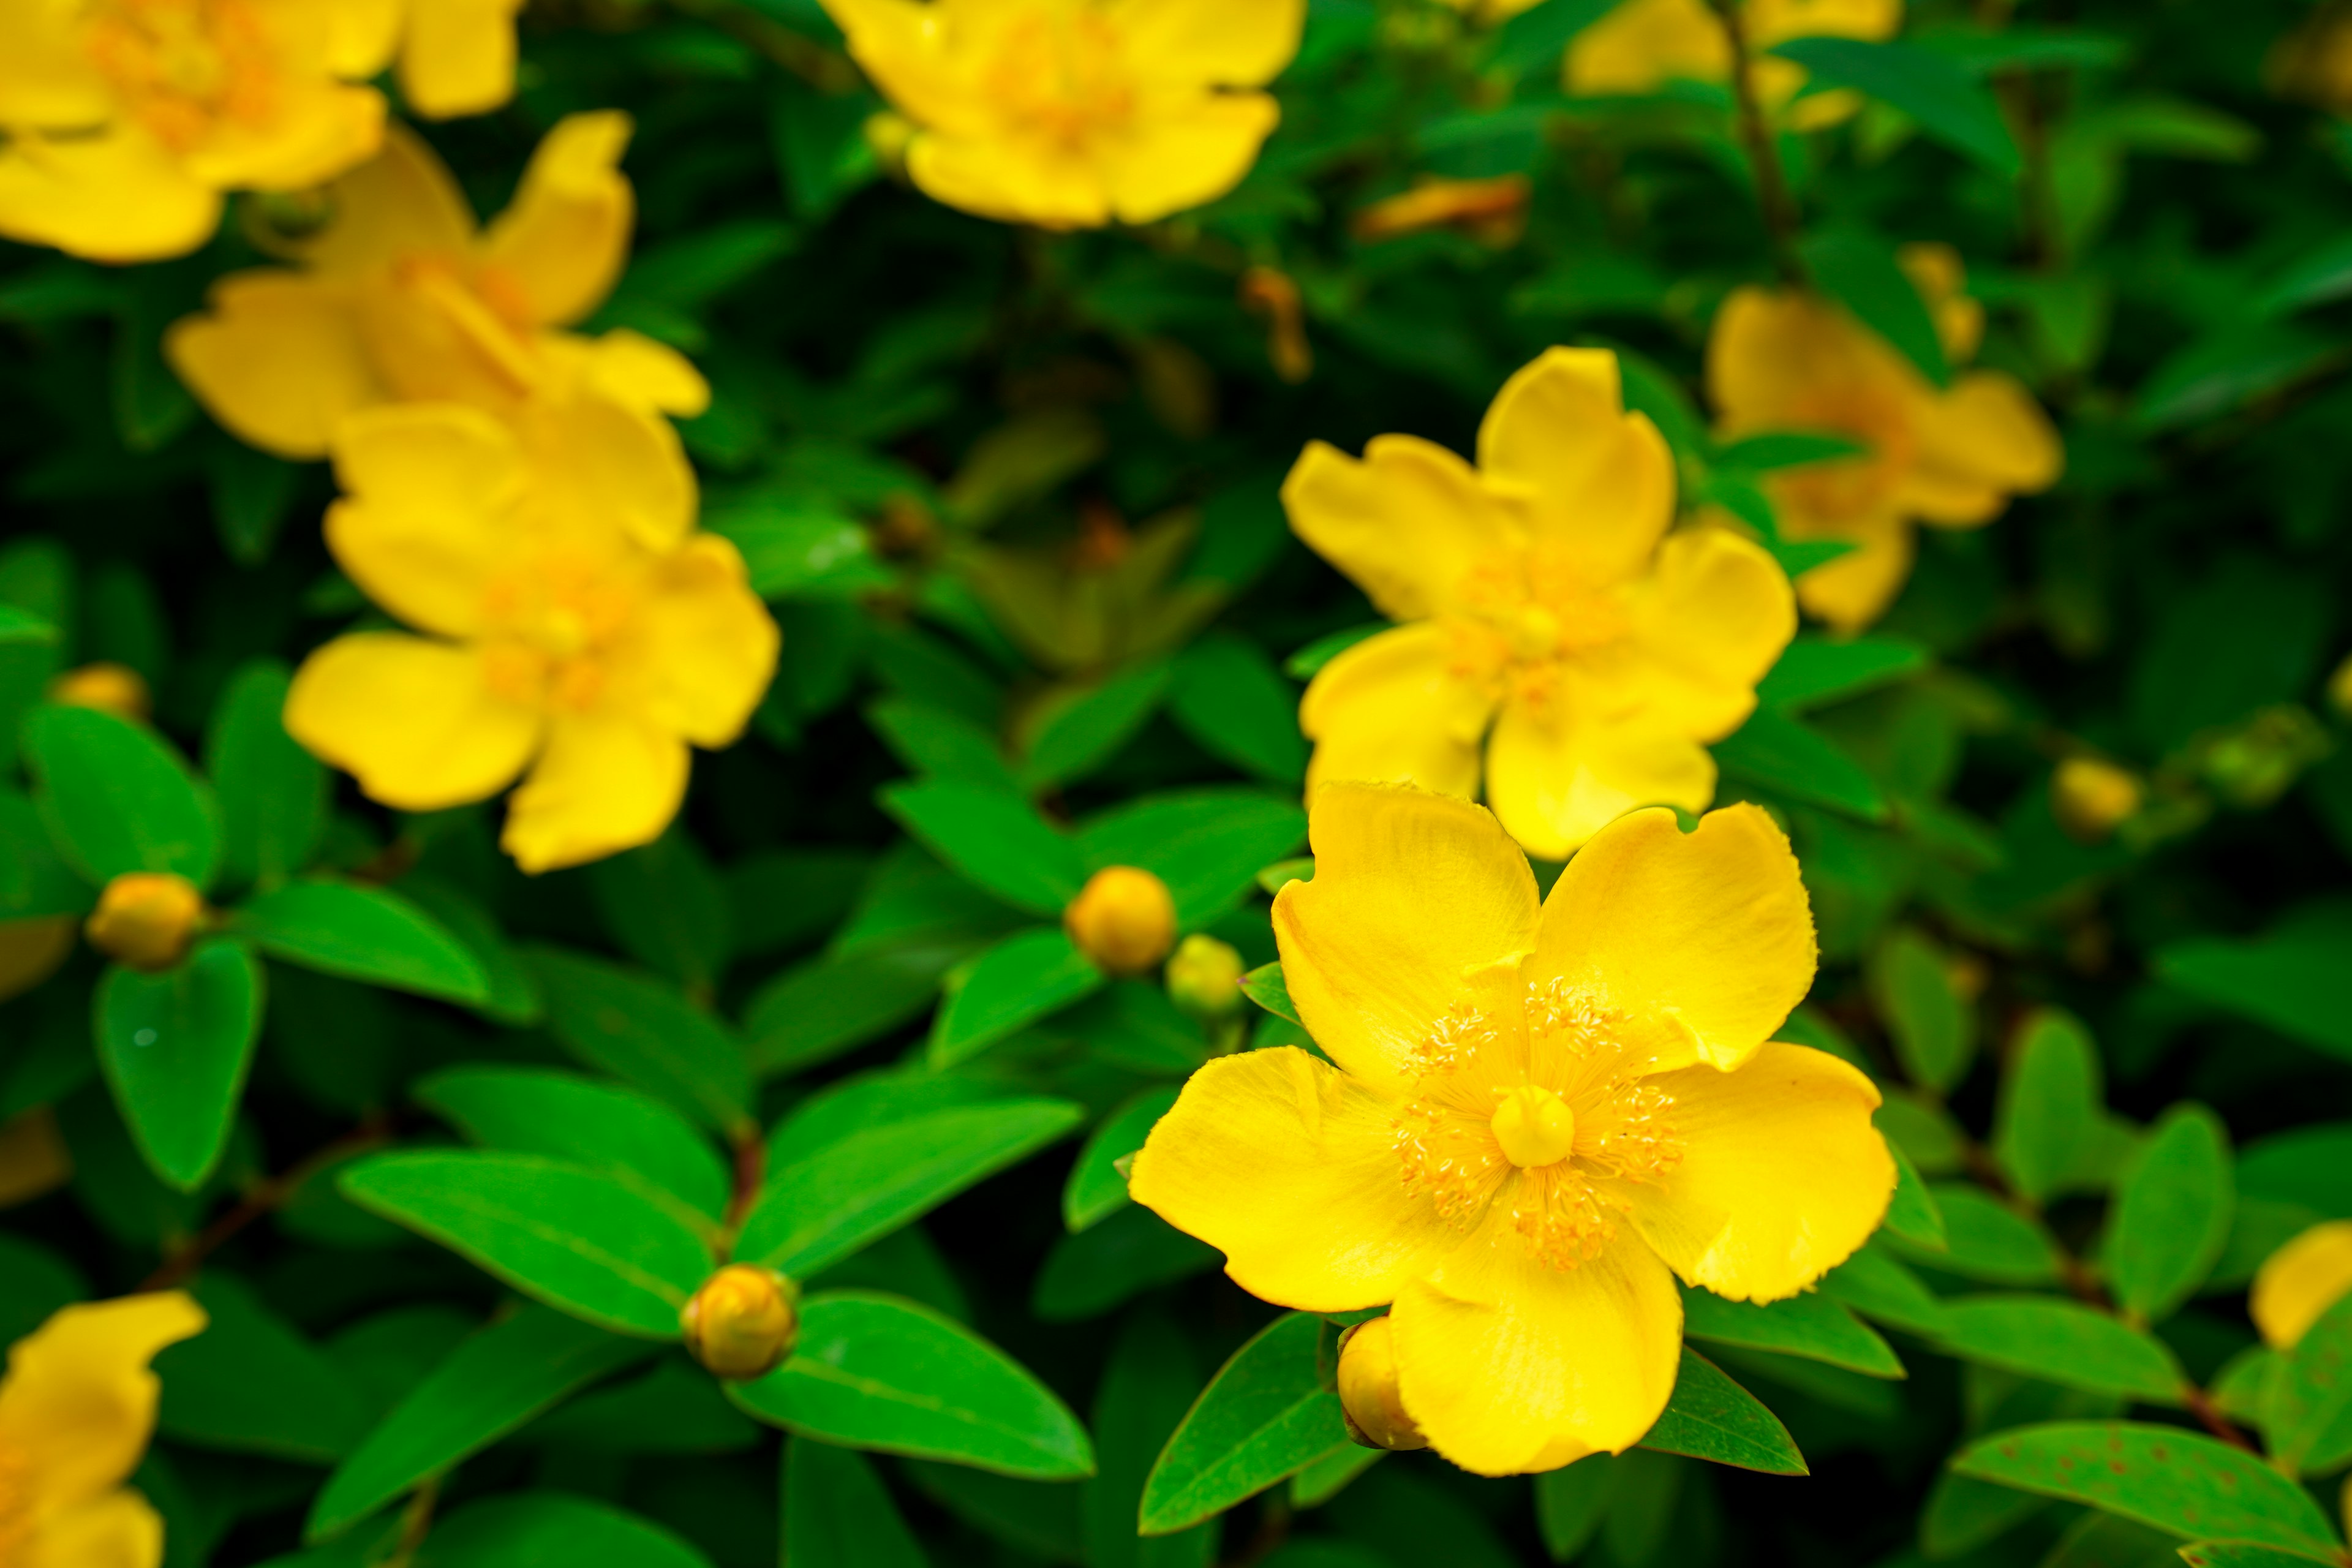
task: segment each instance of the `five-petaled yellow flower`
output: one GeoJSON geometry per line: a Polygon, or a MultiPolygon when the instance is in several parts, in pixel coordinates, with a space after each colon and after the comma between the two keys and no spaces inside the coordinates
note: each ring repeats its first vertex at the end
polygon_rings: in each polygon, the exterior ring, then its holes
{"type": "Polygon", "coordinates": [[[316,184],[373,154],[383,135],[384,102],[374,89],[345,83],[341,44],[356,13],[376,0],[0,0],[0,237],[53,247],[99,261],[128,262],[182,255],[201,247],[215,230],[226,189],[295,190],[316,184]]]}
{"type": "Polygon", "coordinates": [[[426,811],[488,798],[530,770],[511,801],[502,845],[528,872],[576,864],[652,841],[679,809],[689,773],[689,743],[719,748],[735,740],[772,677],[779,634],[728,540],[695,531],[694,477],[667,424],[600,397],[535,402],[515,427],[463,405],[407,405],[362,412],[346,421],[333,455],[346,497],[328,512],[326,539],[339,563],[379,605],[429,637],[380,631],[349,634],[314,653],[297,674],[285,712],[289,732],[322,758],[353,773],[371,797],[397,808],[426,811]]]}
{"type": "Polygon", "coordinates": [[[511,417],[534,395],[580,383],[632,405],[691,416],[707,406],[708,390],[698,373],[677,353],[626,330],[591,340],[557,330],[591,313],[611,291],[625,263],[634,215],[633,189],[616,167],[631,132],[626,116],[609,110],[568,117],[548,134],[532,159],[513,205],[482,233],[447,170],[415,135],[395,127],[381,156],[331,187],[330,221],[313,235],[278,241],[299,267],[234,273],[214,286],[209,312],[175,322],[164,340],[168,359],[215,416],[245,441],[289,458],[324,457],[341,420],[354,411],[394,402],[456,401],[511,417]]]}
{"type": "MultiPolygon", "coordinates": [[[[1707,0],[1629,0],[1580,34],[1570,48],[1564,72],[1569,91],[1581,95],[1647,95],[1675,79],[1721,83],[1730,79],[1731,52],[1727,31],[1707,0]]],[[[1859,95],[1840,89],[1796,98],[1809,78],[1795,62],[1759,52],[1793,38],[1825,35],[1880,41],[1894,37],[1902,21],[1902,0],[1745,0],[1741,14],[1748,47],[1758,52],[1751,67],[1759,98],[1795,129],[1814,129],[1850,116],[1861,106],[1859,95]]]]}
{"type": "Polygon", "coordinates": [[[1465,797],[1478,790],[1483,743],[1486,798],[1506,826],[1533,855],[1561,859],[1617,815],[1647,803],[1703,810],[1713,798],[1716,769],[1702,743],[1729,734],[1754,710],[1754,687],[1794,635],[1796,613],[1788,579],[1763,549],[1722,529],[1666,532],[1675,512],[1675,459],[1648,417],[1622,410],[1616,357],[1606,351],[1554,349],[1513,376],[1495,399],[1477,435],[1478,466],[1417,437],[1380,436],[1359,462],[1319,442],[1307,447],[1282,492],[1297,535],[1361,585],[1381,611],[1404,625],[1352,647],[1318,671],[1301,702],[1300,725],[1316,745],[1307,782],[1402,779],[1465,797]]]}
{"type": "Polygon", "coordinates": [[[1227,1254],[1227,1273],[1255,1295],[1301,1310],[1338,1312],[1389,1303],[1400,1395],[1410,1420],[1454,1464],[1488,1475],[1546,1469],[1636,1443],[1664,1410],[1677,1372],[1683,1310],[1673,1276],[1739,1300],[1792,1297],[1852,1254],[1879,1224],[1895,1183],[1892,1158],[1870,1119],[1879,1097],[1864,1076],[1832,1056],[1769,1039],[1812,979],[1816,950],[1809,906],[1788,841],[1753,805],[1713,812],[1687,837],[1663,808],[1622,817],[1580,851],[1540,906],[1528,862],[1482,807],[1398,786],[1333,784],[1312,807],[1315,878],[1285,887],[1273,911],[1284,973],[1303,1023],[1339,1071],[1294,1047],[1226,1057],[1196,1072],[1134,1162],[1134,1199],[1227,1254]]]}
{"type": "Polygon", "coordinates": [[[415,113],[435,120],[487,112],[510,100],[515,89],[517,50],[515,18],[525,0],[354,0],[362,13],[346,31],[345,53],[361,75],[373,75],[392,62],[404,102],[415,113]]]}
{"type": "Polygon", "coordinates": [[[1297,54],[1306,10],[1304,0],[824,0],[856,59],[879,88],[919,129],[908,152],[908,176],[933,199],[982,216],[1057,229],[1153,221],[1222,196],[1243,179],[1280,116],[1275,99],[1261,90],[1297,54]]]}
{"type": "Polygon", "coordinates": [[[148,1364],[158,1351],[203,1331],[206,1315],[185,1293],[164,1292],[64,1308],[10,1350],[6,1377],[0,1381],[0,1563],[14,1568],[158,1568],[163,1553],[163,1522],[144,1498],[123,1484],[137,1466],[152,1435],[160,1387],[148,1364]]]}
{"type": "MultiPolygon", "coordinates": [[[[1937,388],[1908,360],[1838,306],[1801,292],[1748,288],[1734,292],[1717,316],[1707,351],[1706,382],[1724,437],[1773,431],[1817,431],[1851,436],[1870,447],[1870,454],[1778,472],[1766,479],[1780,533],[1787,541],[1846,541],[1857,548],[1801,574],[1796,588],[1803,607],[1842,632],[1858,631],[1882,616],[1909,576],[1915,551],[1914,522],[1950,528],[1981,526],[2005,510],[2012,495],[2047,489],[2063,471],[2063,448],[2045,415],[2022,385],[2005,373],[1979,369],[1956,374],[1948,388],[1937,388]]],[[[1963,295],[1959,258],[1941,245],[1906,248],[1902,262],[1931,308],[1948,362],[1958,366],[1974,356],[1982,331],[1982,308],[1963,295]]]]}

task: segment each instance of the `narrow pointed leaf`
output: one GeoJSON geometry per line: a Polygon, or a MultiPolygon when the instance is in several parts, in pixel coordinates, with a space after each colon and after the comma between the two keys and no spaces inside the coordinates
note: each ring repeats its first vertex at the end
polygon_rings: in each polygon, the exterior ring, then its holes
{"type": "Polygon", "coordinates": [[[2224,1539],[2294,1550],[2336,1551],[2335,1531],[2317,1504],[2304,1489],[2242,1449],[2182,1428],[2119,1422],[2060,1422],[2004,1432],[1971,1444],[1950,1462],[1958,1474],[2092,1506],[2191,1540],[2224,1539]]]}
{"type": "Polygon", "coordinates": [[[1202,1391],[1166,1444],[1144,1485],[1139,1527],[1147,1537],[1173,1533],[1215,1515],[1349,1444],[1335,1385],[1336,1354],[1322,1317],[1293,1312],[1278,1320],[1237,1351],[1202,1391]]]}

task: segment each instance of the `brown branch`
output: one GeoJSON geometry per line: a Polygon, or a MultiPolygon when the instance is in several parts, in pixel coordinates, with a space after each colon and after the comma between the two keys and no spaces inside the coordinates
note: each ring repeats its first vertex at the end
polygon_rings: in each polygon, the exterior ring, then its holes
{"type": "Polygon", "coordinates": [[[733,1184],[721,1227],[725,1248],[729,1251],[764,1185],[768,1154],[766,1142],[755,1123],[747,1123],[733,1135],[733,1184]]]}
{"type": "Polygon", "coordinates": [[[2231,1445],[2249,1453],[2257,1453],[2255,1446],[2222,1412],[2208,1392],[2192,1383],[2185,1385],[2182,1391],[2184,1403],[2211,1435],[2231,1445]]]}
{"type": "Polygon", "coordinates": [[[264,1180],[189,1240],[170,1252],[137,1289],[141,1293],[173,1289],[192,1276],[213,1253],[256,1221],[289,1204],[312,1176],[349,1155],[388,1142],[391,1133],[387,1121],[373,1117],[358,1128],[313,1152],[279,1175],[264,1180]]]}
{"type": "Polygon", "coordinates": [[[1801,221],[1780,160],[1774,132],[1765,113],[1756,87],[1754,68],[1740,7],[1745,0],[1709,0],[1729,42],[1732,83],[1741,139],[1750,160],[1762,215],[1777,268],[1785,284],[1802,287],[1807,277],[1796,247],[1801,221]]]}

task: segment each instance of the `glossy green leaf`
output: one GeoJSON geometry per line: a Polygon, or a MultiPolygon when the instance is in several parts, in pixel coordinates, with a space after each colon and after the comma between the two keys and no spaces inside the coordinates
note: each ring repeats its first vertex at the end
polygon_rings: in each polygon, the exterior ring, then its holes
{"type": "Polygon", "coordinates": [[[1642,1447],[1776,1475],[1808,1475],[1804,1459],[1779,1418],[1711,1361],[1685,1346],[1682,1352],[1675,1386],[1665,1411],[1641,1441],[1642,1447]]]}
{"type": "Polygon", "coordinates": [[[884,808],[928,848],[968,879],[1015,907],[1036,915],[1056,918],[1080,889],[1086,874],[1076,844],[1050,826],[1024,802],[999,792],[957,784],[928,782],[888,786],[879,796],[884,808]]]}
{"type": "Polygon", "coordinates": [[[1537,1522],[1547,1552],[1554,1563],[1568,1563],[1588,1545],[1599,1530],[1611,1499],[1610,1470],[1604,1459],[1598,1457],[1536,1475],[1534,1480],[1537,1522]]]}
{"type": "Polygon", "coordinates": [[[329,771],[287,733],[282,718],[291,674],[276,661],[257,661],[240,668],[220,698],[207,734],[205,764],[219,797],[222,869],[230,879],[268,887],[306,868],[313,859],[329,818],[329,771]]]}
{"type": "Polygon", "coordinates": [[[1930,1338],[1941,1330],[1944,1317],[1943,1304],[1911,1270],[1881,1246],[1870,1244],[1822,1278],[1820,1292],[1866,1318],[1930,1338]]]}
{"type": "Polygon", "coordinates": [[[208,889],[218,867],[220,853],[219,811],[210,793],[167,742],[144,726],[89,708],[47,706],[26,718],[24,734],[25,757],[37,783],[39,806],[62,848],[83,874],[100,884],[129,871],[169,872],[208,889]]]}
{"type": "Polygon", "coordinates": [[[1297,850],[1306,837],[1306,815],[1293,799],[1247,787],[1218,787],[1150,795],[1085,821],[1077,837],[1088,868],[1129,864],[1153,872],[1168,885],[1175,904],[1179,930],[1191,931],[1234,906],[1253,889],[1258,869],[1297,850]]]}
{"type": "Polygon", "coordinates": [[[661,1340],[678,1337],[677,1312],[715,1266],[701,1238],[669,1207],[608,1176],[542,1156],[499,1152],[415,1151],[377,1154],[352,1164],[338,1178],[338,1188],[358,1205],[451,1248],[520,1290],[584,1321],[618,1332],[661,1340]]]}
{"type": "Polygon", "coordinates": [[[683,829],[674,825],[660,839],[592,865],[586,871],[600,917],[619,945],[635,960],[697,994],[707,994],[723,975],[734,953],[733,915],[725,884],[709,858],[683,829]]]}
{"type": "Polygon", "coordinates": [[[1960,996],[1953,980],[1949,957],[1932,940],[1910,927],[1897,929],[1881,944],[1871,963],[1869,976],[1873,995],[1905,1068],[1915,1081],[1937,1091],[1949,1090],[1966,1075],[1977,1047],[1975,1018],[1969,1004],[1960,996]]]}
{"type": "Polygon", "coordinates": [[[2200,937],[2171,943],[2154,954],[2154,971],[2169,985],[2234,1014],[2252,1018],[2335,1058],[2352,1058],[2352,1015],[2341,1004],[2341,976],[2352,948],[2352,916],[2292,921],[2263,936],[2250,939],[2200,937]]]}
{"type": "Polygon", "coordinates": [[[1063,1197],[1063,1215],[1066,1229],[1074,1233],[1085,1230],[1128,1204],[1127,1179],[1118,1163],[1141,1148],[1152,1127],[1174,1106],[1179,1091],[1172,1086],[1143,1089],[1104,1118],[1086,1142],[1066,1184],[1063,1197]]]}
{"type": "Polygon", "coordinates": [[[549,1030],[577,1058],[726,1132],[746,1125],[752,1096],[749,1056],[731,1032],[671,986],[623,968],[551,947],[536,947],[527,954],[543,986],[549,1030]]]}
{"type": "Polygon", "coordinates": [[[1864,637],[1842,639],[1802,634],[1790,644],[1756,689],[1759,703],[1790,712],[1801,712],[1866,692],[1904,679],[1926,668],[1929,656],[1917,645],[1889,638],[1864,637]]]}
{"type": "Polygon", "coordinates": [[[968,1059],[1009,1036],[1098,990],[1108,978],[1075,947],[1058,926],[1021,931],[970,960],[948,975],[946,998],[936,1015],[929,1039],[929,1060],[942,1068],[968,1059]]]}
{"type": "Polygon", "coordinates": [[[1094,1472],[1094,1452],[1084,1428],[1056,1396],[997,1349],[940,1314],[903,1300],[859,1290],[814,1294],[802,1303],[800,1345],[791,1362],[761,1381],[731,1386],[730,1394],[749,1414],[794,1433],[849,1447],[949,1460],[1006,1475],[1045,1479],[1077,1479],[1094,1472]]]}
{"type": "Polygon", "coordinates": [[[1137,1532],[1138,1514],[1147,1479],[1167,1440],[1187,1412],[1200,1385],[1194,1353],[1187,1336],[1164,1316],[1145,1311],[1130,1316],[1112,1342],[1096,1395],[1091,1425],[1098,1448],[1099,1469],[1085,1487],[1082,1517],[1087,1568],[1207,1568],[1215,1557],[1219,1532],[1213,1522],[1169,1536],[1141,1537],[1137,1532]]]}
{"type": "Polygon", "coordinates": [[[257,895],[236,909],[232,928],[268,956],[331,975],[462,1003],[485,1005],[490,998],[490,977],[472,950],[406,900],[385,889],[337,881],[307,879],[284,884],[257,895]]]}
{"type": "Polygon", "coordinates": [[[1700,1288],[1685,1290],[1685,1332],[1690,1338],[1804,1357],[1883,1378],[1906,1376],[1902,1363],[1884,1340],[1839,1302],[1822,1294],[1807,1294],[1764,1305],[1729,1300],[1700,1288]]]}
{"type": "Polygon", "coordinates": [[[1001,793],[1018,800],[1026,790],[992,731],[960,714],[904,699],[877,700],[865,710],[868,721],[904,763],[929,780],[1001,793]]]}
{"type": "Polygon", "coordinates": [[[226,1150],[262,1023],[264,984],[261,967],[248,949],[233,940],[201,942],[187,959],[173,968],[152,975],[115,965],[100,981],[97,995],[96,1039],[99,1062],[134,1142],[154,1173],[180,1191],[194,1192],[214,1173],[226,1150]]]}
{"type": "Polygon", "coordinates": [[[1236,1352],[1202,1392],[1165,1445],[1145,1484],[1139,1515],[1140,1531],[1149,1537],[1186,1530],[1277,1482],[1349,1443],[1335,1386],[1337,1347],[1323,1319],[1311,1313],[1290,1313],[1276,1321],[1236,1352]]]}
{"type": "Polygon", "coordinates": [[[59,641],[59,628],[47,619],[14,605],[0,603],[0,645],[34,644],[48,645],[59,641]]]}
{"type": "Polygon", "coordinates": [[[2209,1109],[2192,1104],[2174,1107],[2157,1122],[2116,1192],[2103,1261],[2113,1289],[2123,1306],[2151,1321],[2168,1316],[2207,1279],[2229,1239],[2235,1202],[2227,1130],[2209,1109]]]}
{"type": "Polygon", "coordinates": [[[2329,1306],[2283,1356],[2284,1362],[2268,1378],[2263,1424],[2274,1463],[2292,1475],[2331,1467],[2352,1450],[2352,1436],[2344,1431],[2352,1410],[2352,1298],[2344,1298],[2329,1306]]]}
{"type": "Polygon", "coordinates": [[[2179,1548],[2179,1558],[2191,1568],[2304,1568],[2312,1563],[2335,1563],[2340,1559],[2315,1547],[2299,1551],[2248,1542],[2207,1542],[2179,1548]]]}
{"type": "Polygon", "coordinates": [[[2188,1378],[2163,1342],[2093,1307],[2053,1297],[1987,1296],[1946,1301],[1939,1343],[1950,1352],[1971,1361],[2090,1392],[2125,1395],[2148,1404],[2179,1404],[2188,1378]]]}
{"type": "Polygon", "coordinates": [[[412,1097],[487,1147],[561,1160],[609,1176],[714,1221],[723,1214],[730,1194],[730,1173],[699,1130],[665,1104],[638,1091],[553,1069],[480,1065],[448,1068],[417,1084],[412,1097]]]}
{"type": "MultiPolygon", "coordinates": [[[[2036,1203],[2045,1203],[2059,1191],[2080,1163],[2105,1113],[2101,1071],[2096,1048],[2078,1020],[2054,1009],[2037,1012],[2021,1031],[2005,1064],[1992,1140],[1993,1152],[2017,1190],[2036,1203]]],[[[1896,985],[1895,965],[1906,962],[1889,952],[1885,961],[1887,985],[1896,985]]],[[[1925,987],[1925,975],[1912,984],[1925,987]]]]}
{"type": "Polygon", "coordinates": [[[2035,1285],[2056,1282],[2062,1263],[2054,1242],[2042,1226],[2008,1208],[1980,1189],[1963,1183],[1935,1183],[1923,1189],[1937,1205],[1945,1222],[1943,1248],[1927,1248],[1891,1227],[1888,1233],[1897,1249],[1910,1261],[1965,1277],[2001,1284],[2035,1285]]]}
{"type": "Polygon", "coordinates": [[[1283,974],[1281,964],[1277,962],[1261,966],[1245,973],[1242,981],[1242,991],[1256,1005],[1269,1013],[1294,1025],[1301,1024],[1283,974]]]}
{"type": "Polygon", "coordinates": [[[1904,357],[1931,383],[1947,385],[1951,373],[1937,325],[1926,300],[1898,262],[1895,247],[1873,235],[1854,228],[1834,228],[1807,236],[1801,243],[1801,254],[1818,290],[1839,303],[1904,357]]]}
{"type": "Polygon", "coordinates": [[[437,1522],[413,1559],[415,1568],[712,1568],[708,1557],[670,1530],[617,1508],[565,1492],[545,1491],[490,1498],[472,1503],[437,1522]]]}
{"type": "Polygon", "coordinates": [[[1966,68],[1945,56],[1915,44],[1833,37],[1794,38],[1774,46],[1769,52],[1798,63],[1823,86],[1851,88],[1885,103],[1916,121],[1923,132],[1996,173],[2013,177],[2022,169],[2022,157],[1993,95],[1966,68]]]}
{"type": "Polygon", "coordinates": [[[276,1313],[254,1289],[234,1276],[212,1271],[194,1289],[209,1320],[205,1331],[160,1352],[153,1362],[163,1392],[156,1422],[163,1435],[193,1446],[311,1464],[331,1464],[350,1451],[367,1429],[367,1402],[337,1362],[276,1313]]]}
{"type": "Polygon", "coordinates": [[[1829,739],[1780,710],[1759,707],[1738,731],[1711,748],[1723,774],[1806,804],[1824,805],[1867,821],[1883,821],[1887,808],[1882,793],[1871,775],[1829,739]]]}
{"type": "Polygon", "coordinates": [[[1285,679],[1257,645],[1240,637],[1213,632],[1187,648],[1175,664],[1168,710],[1177,724],[1206,751],[1248,773],[1274,783],[1296,785],[1303,780],[1308,750],[1297,721],[1298,690],[1285,679]]]}
{"type": "Polygon", "coordinates": [[[784,1527],[783,1562],[792,1568],[929,1568],[929,1561],[871,1462],[854,1450],[803,1436],[793,1436],[785,1444],[782,1472],[784,1527]]]}
{"type": "Polygon", "coordinates": [[[1218,1249],[1172,1226],[1150,1209],[1131,1205],[1084,1232],[1057,1238],[1034,1279],[1030,1309],[1039,1320],[1049,1322],[1074,1321],[1095,1317],[1147,1290],[1219,1268],[1223,1260],[1218,1249]]]}
{"type": "Polygon", "coordinates": [[[747,1009],[748,1052],[754,1071],[763,1077],[787,1074],[817,1066],[918,1017],[933,1004],[944,975],[972,954],[983,938],[823,955],[785,972],[757,993],[747,1009]]]}
{"type": "Polygon", "coordinates": [[[1066,690],[1045,703],[1041,719],[1028,735],[1021,770],[1023,782],[1034,791],[1081,780],[1100,767],[1155,714],[1167,692],[1171,676],[1167,664],[1152,663],[1121,672],[1091,686],[1066,690]]]}

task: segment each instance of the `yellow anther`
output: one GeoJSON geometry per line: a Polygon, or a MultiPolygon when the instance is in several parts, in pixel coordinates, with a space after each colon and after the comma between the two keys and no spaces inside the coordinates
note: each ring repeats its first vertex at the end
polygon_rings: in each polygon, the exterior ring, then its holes
{"type": "Polygon", "coordinates": [[[1559,619],[1551,611],[1540,605],[1529,605],[1521,608],[1513,619],[1509,638],[1514,655],[1522,660],[1536,661],[1552,658],[1559,650],[1561,631],[1559,619]]]}
{"type": "Polygon", "coordinates": [[[1538,1086],[1526,1085],[1508,1091],[1492,1117],[1491,1131],[1507,1160],[1522,1168],[1549,1166],[1567,1158],[1574,1149],[1577,1120],[1571,1109],[1557,1093],[1538,1086]]]}

